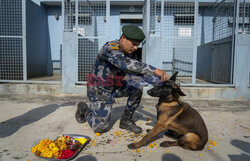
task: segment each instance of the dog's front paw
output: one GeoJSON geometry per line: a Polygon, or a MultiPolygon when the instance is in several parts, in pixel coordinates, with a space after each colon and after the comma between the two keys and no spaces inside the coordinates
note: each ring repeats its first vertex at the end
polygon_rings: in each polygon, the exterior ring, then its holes
{"type": "Polygon", "coordinates": [[[135,143],[132,143],[128,145],[128,148],[131,149],[136,149],[137,147],[135,143]]]}

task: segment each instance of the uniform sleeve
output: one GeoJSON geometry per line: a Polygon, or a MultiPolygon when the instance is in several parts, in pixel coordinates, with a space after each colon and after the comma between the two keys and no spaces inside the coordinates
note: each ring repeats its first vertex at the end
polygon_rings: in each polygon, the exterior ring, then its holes
{"type": "Polygon", "coordinates": [[[154,71],[156,68],[152,66],[138,61],[139,60],[133,59],[132,59],[124,55],[120,50],[116,49],[112,49],[112,46],[105,45],[104,48],[102,55],[101,55],[103,59],[109,62],[113,65],[117,67],[126,72],[133,72],[138,73],[149,76],[154,76],[154,71]]]}

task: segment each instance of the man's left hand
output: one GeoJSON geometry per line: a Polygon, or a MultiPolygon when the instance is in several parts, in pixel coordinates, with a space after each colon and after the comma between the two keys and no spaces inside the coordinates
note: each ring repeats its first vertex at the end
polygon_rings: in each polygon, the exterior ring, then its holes
{"type": "Polygon", "coordinates": [[[161,80],[162,82],[166,81],[168,77],[165,71],[163,71],[165,70],[155,69],[154,73],[156,76],[160,76],[161,78],[161,80]]]}

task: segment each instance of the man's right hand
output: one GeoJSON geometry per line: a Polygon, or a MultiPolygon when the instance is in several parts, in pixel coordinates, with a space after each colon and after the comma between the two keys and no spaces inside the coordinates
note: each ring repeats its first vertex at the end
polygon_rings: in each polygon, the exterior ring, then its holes
{"type": "Polygon", "coordinates": [[[156,76],[160,76],[161,78],[161,80],[162,82],[166,81],[168,77],[165,71],[163,71],[165,70],[155,69],[154,73],[156,76]]]}

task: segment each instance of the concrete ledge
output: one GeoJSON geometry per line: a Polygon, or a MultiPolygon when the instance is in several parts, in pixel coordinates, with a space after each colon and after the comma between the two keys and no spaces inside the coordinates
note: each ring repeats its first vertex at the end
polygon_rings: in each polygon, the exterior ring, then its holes
{"type": "MultiPolygon", "coordinates": [[[[56,95],[60,94],[67,95],[77,95],[86,96],[86,92],[87,90],[86,86],[82,85],[77,85],[72,89],[69,91],[65,91],[67,90],[63,89],[62,84],[46,84],[26,83],[28,84],[22,83],[2,83],[4,84],[0,84],[0,94],[39,94],[56,95]]],[[[240,92],[237,88],[229,87],[183,87],[181,88],[187,96],[184,98],[192,99],[215,100],[224,99],[241,100],[246,99],[250,99],[250,89],[249,87],[246,93],[244,93],[240,92]]],[[[147,94],[147,90],[151,88],[152,87],[144,87],[143,92],[143,97],[148,98],[151,97],[147,94]]]]}
{"type": "Polygon", "coordinates": [[[4,84],[0,84],[0,93],[3,94],[15,94],[15,93],[19,94],[23,93],[24,94],[58,94],[62,93],[62,84],[32,84],[14,83],[2,83],[4,84]]]}

